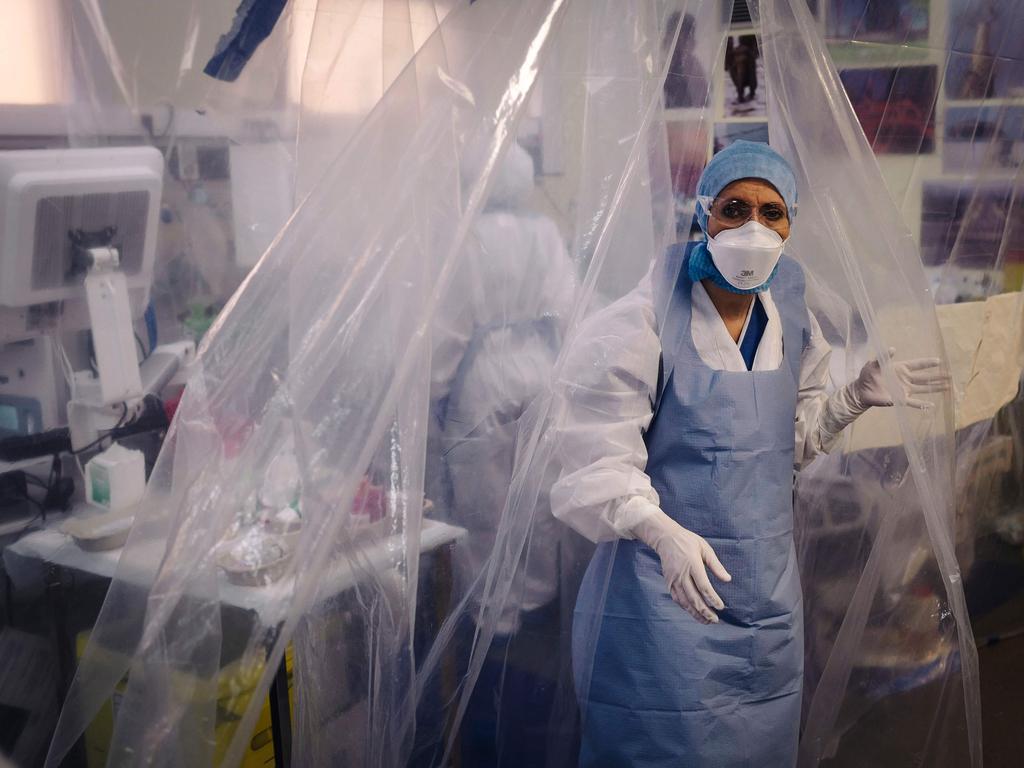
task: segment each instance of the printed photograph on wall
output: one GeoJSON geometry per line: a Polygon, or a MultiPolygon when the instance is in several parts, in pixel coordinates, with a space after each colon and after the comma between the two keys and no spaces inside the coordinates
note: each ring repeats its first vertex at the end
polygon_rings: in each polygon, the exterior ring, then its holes
{"type": "Polygon", "coordinates": [[[929,267],[951,262],[962,268],[983,269],[1006,269],[1024,261],[1024,199],[1012,181],[937,180],[925,182],[922,189],[921,249],[922,262],[929,267]]]}
{"type": "Polygon", "coordinates": [[[930,29],[928,0],[827,0],[825,15],[825,30],[830,53],[838,64],[907,63],[926,60],[929,54],[928,42],[930,29]]]}
{"type": "Polygon", "coordinates": [[[716,123],[714,134],[714,154],[718,152],[740,139],[749,141],[768,142],[768,122],[745,122],[716,123]]]}
{"type": "Polygon", "coordinates": [[[977,174],[1006,172],[1019,168],[1024,160],[1024,106],[978,106],[974,107],[948,107],[945,113],[945,124],[942,154],[943,173],[966,173],[977,174]]]}
{"type": "Polygon", "coordinates": [[[926,41],[929,33],[929,0],[829,0],[825,20],[827,38],[867,42],[900,44],[926,41]]]}
{"type": "Polygon", "coordinates": [[[949,56],[945,79],[947,99],[1015,98],[1024,96],[1024,15],[1020,11],[1020,0],[949,0],[949,56]]]}
{"type": "Polygon", "coordinates": [[[934,106],[937,84],[937,72],[935,66],[913,66],[896,68],[846,69],[839,74],[867,138],[876,154],[903,154],[926,153],[934,151],[934,106]]]}
{"type": "Polygon", "coordinates": [[[673,121],[666,124],[669,161],[675,207],[676,232],[684,239],[690,234],[696,202],[696,185],[708,158],[709,132],[703,121],[693,121],[673,121]]]}
{"type": "Polygon", "coordinates": [[[728,118],[745,117],[766,117],[765,79],[756,34],[751,34],[731,35],[727,38],[724,65],[726,76],[724,87],[724,116],[728,118]]]}
{"type": "Polygon", "coordinates": [[[666,28],[664,46],[670,45],[677,26],[679,31],[668,72],[664,85],[665,108],[669,109],[684,108],[703,108],[707,102],[710,86],[710,82],[698,50],[696,23],[693,14],[685,14],[680,21],[680,14],[676,11],[670,15],[666,28]]]}

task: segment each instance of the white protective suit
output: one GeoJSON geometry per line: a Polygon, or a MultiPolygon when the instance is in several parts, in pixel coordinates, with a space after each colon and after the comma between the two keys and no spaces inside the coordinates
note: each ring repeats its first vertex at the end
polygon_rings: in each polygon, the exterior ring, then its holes
{"type": "MultiPolygon", "coordinates": [[[[635,290],[590,317],[580,331],[555,389],[565,413],[558,440],[557,459],[564,471],[550,492],[553,515],[594,542],[633,537],[631,529],[658,510],[659,499],[645,470],[648,455],[642,434],[652,420],[661,352],[653,302],[650,273],[635,290]]],[[[835,436],[821,428],[821,418],[828,396],[831,349],[811,314],[811,338],[801,360],[799,388],[795,425],[797,468],[833,447],[835,436]]],[[[714,370],[747,371],[737,342],[733,340],[703,286],[697,282],[692,293],[694,344],[703,361],[714,370]]],[[[758,294],[769,318],[754,359],[754,370],[778,369],[783,359],[781,322],[770,289],[758,294]]]]}
{"type": "MultiPolygon", "coordinates": [[[[443,302],[435,322],[431,396],[435,445],[439,443],[449,484],[448,501],[452,521],[468,529],[469,537],[455,548],[454,561],[457,594],[465,595],[493,552],[496,533],[512,477],[516,440],[520,418],[531,401],[548,386],[564,323],[573,306],[576,287],[575,271],[556,225],[548,217],[532,213],[525,207],[533,187],[533,160],[525,150],[514,144],[496,171],[487,205],[474,227],[464,268],[454,277],[450,295],[458,298],[443,302]]],[[[557,595],[560,526],[551,514],[546,492],[539,499],[525,568],[520,568],[496,629],[504,635],[517,629],[519,612],[542,607],[557,595]]]]}

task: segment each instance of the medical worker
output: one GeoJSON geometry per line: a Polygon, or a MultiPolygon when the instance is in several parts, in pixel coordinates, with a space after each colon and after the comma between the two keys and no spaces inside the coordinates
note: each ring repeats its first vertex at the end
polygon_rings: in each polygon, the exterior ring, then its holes
{"type": "MultiPolygon", "coordinates": [[[[588,568],[576,606],[573,631],[573,666],[584,721],[580,764],[586,766],[794,766],[800,718],[803,651],[802,602],[793,535],[793,470],[831,447],[840,431],[869,407],[893,405],[877,362],[868,363],[854,382],[828,397],[830,348],[805,303],[802,268],[783,254],[797,211],[797,182],[789,164],[766,144],[739,140],[712,158],[699,180],[697,217],[707,240],[673,246],[637,289],[593,316],[572,345],[559,391],[568,414],[559,437],[563,472],[551,493],[554,514],[600,545],[588,568]]],[[[917,408],[929,405],[920,396],[945,387],[938,359],[894,364],[902,390],[894,398],[917,408]]]]}
{"type": "MultiPolygon", "coordinates": [[[[546,390],[561,343],[563,325],[573,306],[576,288],[575,269],[553,220],[530,209],[530,198],[535,186],[532,156],[514,143],[496,168],[486,206],[469,235],[468,252],[435,321],[431,397],[438,447],[449,487],[444,494],[450,519],[468,533],[452,550],[457,597],[468,596],[468,617],[464,624],[462,662],[466,661],[481,603],[487,569],[495,549],[498,530],[512,478],[520,419],[536,396],[546,390]]],[[[537,501],[526,558],[517,570],[509,596],[497,618],[496,631],[460,729],[462,764],[469,766],[542,766],[560,664],[557,651],[560,633],[559,588],[560,540],[566,531],[552,516],[546,492],[537,501]]],[[[475,180],[483,159],[469,152],[462,174],[475,180]]]]}

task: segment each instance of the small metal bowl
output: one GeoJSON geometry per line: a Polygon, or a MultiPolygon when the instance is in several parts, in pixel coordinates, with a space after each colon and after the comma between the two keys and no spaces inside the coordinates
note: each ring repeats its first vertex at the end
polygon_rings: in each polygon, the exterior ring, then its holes
{"type": "Polygon", "coordinates": [[[114,512],[85,517],[74,517],[62,523],[61,530],[72,538],[83,551],[106,551],[123,547],[130,533],[135,515],[126,515],[122,513],[114,512]]]}
{"type": "Polygon", "coordinates": [[[292,555],[291,550],[280,537],[264,533],[247,535],[234,541],[218,558],[218,565],[225,573],[230,583],[240,586],[266,586],[280,580],[285,574],[292,555]]]}

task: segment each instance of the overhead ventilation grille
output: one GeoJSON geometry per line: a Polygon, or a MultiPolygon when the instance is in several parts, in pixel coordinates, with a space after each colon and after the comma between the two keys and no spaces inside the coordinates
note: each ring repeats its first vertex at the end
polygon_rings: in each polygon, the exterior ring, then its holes
{"type": "Polygon", "coordinates": [[[737,26],[742,25],[748,25],[752,23],[751,13],[747,4],[746,0],[734,0],[731,21],[731,25],[737,26]]]}

